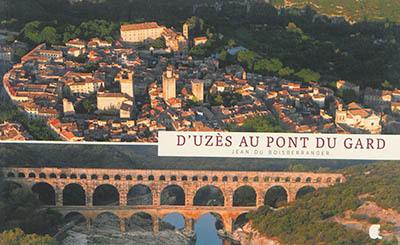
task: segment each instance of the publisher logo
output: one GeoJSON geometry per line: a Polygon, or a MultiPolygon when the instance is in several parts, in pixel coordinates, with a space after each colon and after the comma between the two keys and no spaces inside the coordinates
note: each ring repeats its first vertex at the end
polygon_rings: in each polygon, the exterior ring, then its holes
{"type": "Polygon", "coordinates": [[[380,239],[381,241],[382,237],[382,236],[378,235],[380,234],[380,225],[378,224],[373,224],[375,225],[371,225],[369,229],[369,234],[370,238],[375,240],[376,239],[380,239]]]}

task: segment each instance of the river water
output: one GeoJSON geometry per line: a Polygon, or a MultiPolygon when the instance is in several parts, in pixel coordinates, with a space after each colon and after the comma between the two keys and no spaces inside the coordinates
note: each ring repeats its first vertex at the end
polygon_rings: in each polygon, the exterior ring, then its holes
{"type": "MultiPolygon", "coordinates": [[[[218,235],[217,230],[215,226],[217,219],[211,214],[209,213],[202,216],[197,220],[195,221],[194,226],[194,230],[196,234],[196,245],[220,245],[224,242],[218,235]]],[[[173,213],[166,216],[163,221],[167,222],[175,226],[175,228],[180,229],[184,227],[184,219],[179,213],[173,213]]]]}

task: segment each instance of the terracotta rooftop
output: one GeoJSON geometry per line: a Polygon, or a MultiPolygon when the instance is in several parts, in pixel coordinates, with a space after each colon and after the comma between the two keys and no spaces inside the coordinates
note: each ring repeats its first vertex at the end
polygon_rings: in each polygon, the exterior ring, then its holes
{"type": "Polygon", "coordinates": [[[161,27],[155,22],[143,22],[145,23],[129,24],[121,25],[121,31],[127,31],[140,30],[149,29],[153,29],[161,27]]]}

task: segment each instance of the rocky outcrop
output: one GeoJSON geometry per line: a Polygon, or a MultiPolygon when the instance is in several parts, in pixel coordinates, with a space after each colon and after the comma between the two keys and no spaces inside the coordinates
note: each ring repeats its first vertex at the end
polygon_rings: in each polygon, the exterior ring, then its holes
{"type": "Polygon", "coordinates": [[[243,227],[236,230],[233,234],[233,239],[239,241],[241,245],[278,245],[282,244],[276,239],[267,237],[266,236],[261,234],[251,226],[251,223],[247,223],[247,224],[243,226],[243,227]]]}

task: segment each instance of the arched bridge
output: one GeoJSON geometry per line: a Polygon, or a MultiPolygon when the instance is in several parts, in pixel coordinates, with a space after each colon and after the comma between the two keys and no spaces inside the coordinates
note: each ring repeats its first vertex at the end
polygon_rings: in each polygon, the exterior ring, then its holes
{"type": "Polygon", "coordinates": [[[344,175],[335,173],[285,172],[236,171],[168,170],[97,169],[93,168],[3,168],[2,171],[7,180],[28,186],[36,193],[43,204],[50,206],[67,216],[74,213],[84,217],[89,227],[95,219],[105,213],[110,213],[117,218],[121,229],[125,230],[127,226],[127,220],[138,213],[144,213],[151,218],[153,229],[158,230],[158,221],[171,213],[180,213],[185,219],[186,228],[190,230],[194,227],[192,222],[208,212],[218,216],[226,231],[232,232],[234,223],[239,216],[265,204],[275,207],[280,203],[292,202],[303,193],[323,187],[327,187],[345,181],[344,175]]]}

